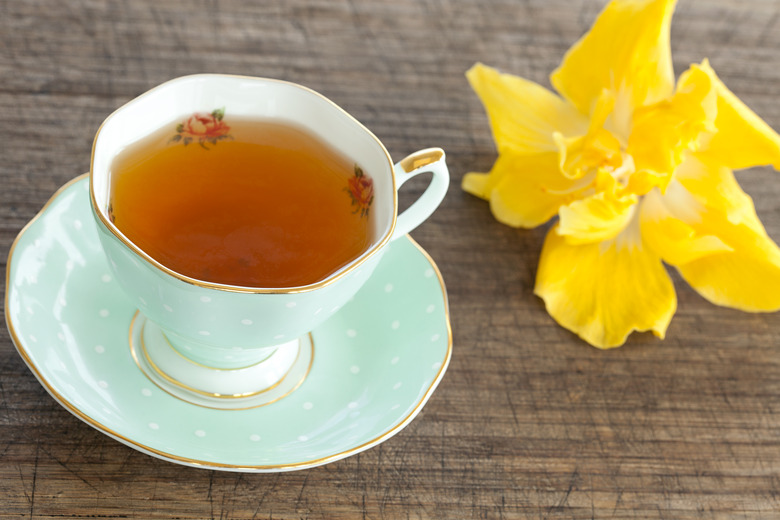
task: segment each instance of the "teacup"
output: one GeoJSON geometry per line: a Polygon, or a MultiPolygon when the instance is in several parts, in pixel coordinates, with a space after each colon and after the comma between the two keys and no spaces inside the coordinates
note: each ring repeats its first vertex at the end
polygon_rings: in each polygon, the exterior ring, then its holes
{"type": "Polygon", "coordinates": [[[271,403],[294,390],[308,374],[314,355],[310,332],[346,304],[370,277],[390,243],[418,226],[437,208],[447,192],[449,177],[443,150],[436,148],[421,150],[394,164],[382,143],[358,121],[325,97],[301,85],[270,79],[208,74],[182,77],[163,84],[124,105],[106,119],[94,139],[90,176],[91,203],[101,242],[116,280],[139,310],[130,326],[131,349],[138,365],[159,387],[184,400],[219,408],[243,408],[271,403]],[[112,160],[125,148],[165,126],[197,113],[211,113],[219,107],[228,107],[231,114],[277,121],[301,126],[369,172],[373,182],[372,219],[372,241],[365,252],[329,276],[309,285],[281,288],[228,285],[192,278],[166,267],[128,239],[112,221],[110,191],[112,160]],[[397,189],[408,179],[426,171],[433,174],[429,187],[409,208],[398,215],[397,189]]]}

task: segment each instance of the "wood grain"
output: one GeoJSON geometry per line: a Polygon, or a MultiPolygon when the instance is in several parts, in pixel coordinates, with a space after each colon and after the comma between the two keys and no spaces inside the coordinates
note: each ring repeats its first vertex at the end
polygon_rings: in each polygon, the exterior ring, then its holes
{"type": "MultiPolygon", "coordinates": [[[[780,518],[780,314],[743,314],[707,303],[675,276],[679,308],[663,342],[647,334],[634,335],[623,349],[596,351],[553,323],[532,291],[544,230],[514,230],[496,223],[484,202],[463,193],[458,186],[464,172],[488,170],[496,156],[484,112],[462,74],[478,60],[544,84],[568,47],[586,30],[604,4],[601,0],[446,0],[342,1],[300,0],[263,2],[54,0],[0,1],[0,249],[7,252],[16,234],[60,185],[88,169],[92,139],[100,122],[118,106],[166,79],[195,72],[220,72],[287,79],[315,88],[344,107],[376,133],[397,160],[416,149],[439,145],[447,151],[454,181],[444,205],[412,235],[438,262],[449,290],[455,351],[447,376],[418,418],[394,438],[368,451],[326,466],[292,473],[256,475],[215,472],[178,466],[140,454],[88,427],[60,407],[38,383],[17,354],[6,330],[0,331],[0,518],[278,519],[383,518],[485,519],[490,518],[780,518]]],[[[780,128],[780,3],[769,0],[680,0],[671,32],[676,73],[707,56],[728,86],[775,128],[780,128]]],[[[772,237],[780,238],[780,182],[775,171],[758,168],[738,174],[772,237]]],[[[402,204],[408,204],[425,186],[417,182],[402,191],[402,204]]]]}

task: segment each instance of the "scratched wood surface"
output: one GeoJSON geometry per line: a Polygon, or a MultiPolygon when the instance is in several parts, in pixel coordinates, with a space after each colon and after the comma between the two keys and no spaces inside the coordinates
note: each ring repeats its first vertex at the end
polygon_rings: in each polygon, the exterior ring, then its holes
{"type": "MultiPolygon", "coordinates": [[[[0,1],[0,248],[3,260],[16,234],[60,185],[88,169],[92,138],[101,121],[119,105],[171,77],[206,71],[282,78],[313,87],[343,106],[376,133],[396,160],[421,147],[440,146],[447,150],[454,183],[440,211],[412,234],[439,264],[449,290],[455,351],[447,376],[420,415],[401,433],[371,450],[323,467],[283,474],[234,474],[181,467],[134,451],[82,423],[54,402],[19,358],[5,329],[0,332],[0,518],[220,518],[374,518],[780,518],[780,314],[751,315],[712,306],[675,278],[680,304],[665,341],[635,334],[624,348],[601,353],[554,324],[531,291],[545,229],[518,231],[494,222],[485,203],[463,193],[458,186],[465,171],[489,169],[495,155],[484,114],[462,73],[478,60],[543,83],[570,44],[586,30],[602,6],[601,0],[333,0],[295,0],[266,2],[50,0],[0,1]]],[[[707,56],[725,82],[775,128],[780,128],[780,2],[769,0],[681,0],[671,31],[676,73],[707,56]]],[[[780,239],[780,177],[770,169],[756,169],[739,174],[771,236],[780,239]]],[[[422,190],[417,182],[401,193],[405,204],[422,190]]]]}

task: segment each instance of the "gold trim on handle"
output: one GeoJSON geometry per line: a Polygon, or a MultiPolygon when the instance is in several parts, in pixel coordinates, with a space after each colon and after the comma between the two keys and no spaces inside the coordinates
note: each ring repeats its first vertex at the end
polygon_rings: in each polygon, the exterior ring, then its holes
{"type": "Polygon", "coordinates": [[[432,148],[419,151],[411,154],[400,161],[399,164],[405,173],[410,173],[418,169],[441,160],[445,156],[444,151],[438,148],[432,148]]]}

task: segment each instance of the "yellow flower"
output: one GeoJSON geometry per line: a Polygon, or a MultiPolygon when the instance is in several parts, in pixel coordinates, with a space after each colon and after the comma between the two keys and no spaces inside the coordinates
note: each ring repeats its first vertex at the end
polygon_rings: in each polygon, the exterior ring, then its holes
{"type": "Polygon", "coordinates": [[[754,210],[751,198],[737,185],[731,170],[760,165],[780,166],[780,137],[723,85],[707,61],[690,67],[675,84],[668,37],[675,0],[613,0],[602,12],[589,32],[570,49],[550,79],[558,95],[535,83],[477,64],[466,75],[486,108],[499,155],[490,173],[467,173],[462,188],[489,201],[496,219],[513,227],[535,227],[559,216],[544,242],[534,292],[543,299],[553,319],[599,349],[622,345],[632,331],[648,331],[662,338],[676,309],[676,294],[663,262],[673,266],[694,289],[713,303],[750,311],[773,311],[780,308],[780,249],[767,235],[754,210]]]}

